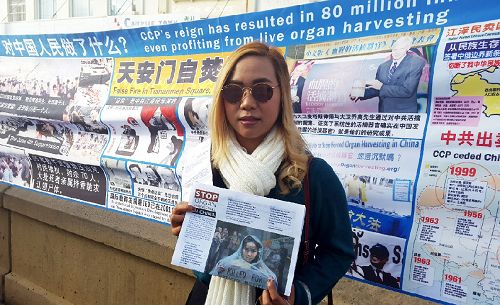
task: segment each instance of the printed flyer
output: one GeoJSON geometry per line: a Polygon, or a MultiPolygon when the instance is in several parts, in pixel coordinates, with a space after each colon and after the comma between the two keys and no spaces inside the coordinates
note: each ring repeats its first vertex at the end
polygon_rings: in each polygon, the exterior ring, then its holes
{"type": "Polygon", "coordinates": [[[189,201],[195,207],[195,211],[186,215],[172,259],[173,264],[194,270],[230,279],[263,289],[267,288],[267,281],[270,277],[274,280],[279,292],[286,295],[290,295],[305,216],[305,206],[283,201],[228,190],[201,184],[194,184],[189,201]],[[275,259],[275,253],[278,257],[284,251],[288,252],[291,260],[283,260],[275,259]]]}

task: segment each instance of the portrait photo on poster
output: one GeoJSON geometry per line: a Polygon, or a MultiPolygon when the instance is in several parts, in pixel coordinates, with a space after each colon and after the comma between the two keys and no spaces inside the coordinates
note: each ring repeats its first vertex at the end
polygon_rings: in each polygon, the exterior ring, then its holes
{"type": "Polygon", "coordinates": [[[356,257],[351,266],[347,274],[357,278],[396,289],[401,289],[402,260],[404,253],[405,239],[367,231],[360,229],[353,228],[352,233],[353,241],[356,257]]]}
{"type": "MultiPolygon", "coordinates": [[[[335,56],[313,59],[288,58],[288,62],[292,64],[291,81],[293,109],[295,113],[424,113],[428,111],[430,67],[431,57],[434,51],[434,45],[414,45],[412,35],[399,35],[387,40],[387,47],[375,53],[367,50],[347,56],[335,56]]],[[[315,49],[306,45],[306,49],[315,49]]]]}

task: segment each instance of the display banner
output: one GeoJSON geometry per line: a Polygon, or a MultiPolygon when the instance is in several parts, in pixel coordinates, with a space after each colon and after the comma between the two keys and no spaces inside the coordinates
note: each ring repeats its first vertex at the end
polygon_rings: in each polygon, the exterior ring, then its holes
{"type": "MultiPolygon", "coordinates": [[[[353,242],[357,257],[346,276],[371,284],[447,304],[499,304],[500,278],[500,123],[500,23],[497,0],[342,0],[327,1],[275,10],[174,24],[90,33],[0,36],[0,179],[6,183],[157,222],[168,224],[172,207],[183,198],[181,184],[187,157],[191,151],[206,152],[207,124],[214,86],[225,59],[239,46],[257,39],[282,48],[291,73],[291,92],[295,121],[313,154],[326,160],[333,168],[344,185],[353,232],[353,242]]],[[[264,252],[275,255],[274,264],[279,263],[279,242],[266,242],[264,252]]],[[[186,175],[184,181],[204,180],[186,175]]],[[[220,255],[230,255],[230,248],[222,250],[220,255]]]]}

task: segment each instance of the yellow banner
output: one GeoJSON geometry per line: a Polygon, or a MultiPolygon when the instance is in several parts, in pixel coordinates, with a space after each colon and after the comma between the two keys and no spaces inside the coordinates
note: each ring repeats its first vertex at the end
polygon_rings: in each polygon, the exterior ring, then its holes
{"type": "Polygon", "coordinates": [[[213,92],[213,88],[225,58],[230,54],[228,53],[212,53],[208,54],[191,55],[170,57],[145,57],[123,58],[116,58],[115,61],[114,73],[110,95],[112,96],[129,97],[139,96],[144,97],[172,97],[195,96],[210,96],[213,92]]]}

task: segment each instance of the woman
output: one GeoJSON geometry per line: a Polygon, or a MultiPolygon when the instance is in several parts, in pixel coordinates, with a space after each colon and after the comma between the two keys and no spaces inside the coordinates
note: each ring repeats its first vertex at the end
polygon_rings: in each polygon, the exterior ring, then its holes
{"type": "Polygon", "coordinates": [[[231,255],[223,258],[218,262],[210,274],[236,279],[247,282],[256,286],[260,285],[257,283],[266,283],[267,279],[271,279],[276,282],[277,278],[276,276],[263,261],[263,245],[257,237],[248,234],[242,241],[237,251],[231,255]]]}
{"type": "MultiPolygon", "coordinates": [[[[303,265],[303,247],[301,246],[290,297],[279,296],[274,281],[268,281],[267,289],[260,293],[251,287],[206,274],[197,273],[197,282],[190,298],[196,294],[201,284],[209,285],[206,304],[254,304],[257,298],[261,304],[316,304],[322,300],[345,273],[354,258],[350,224],[344,190],[339,180],[329,165],[322,159],[314,158],[308,163],[310,155],[293,119],[290,86],[290,76],[284,58],[278,50],[258,42],[253,42],[239,48],[226,60],[215,88],[215,95],[209,119],[211,142],[211,160],[214,185],[237,191],[245,192],[304,205],[304,193],[302,184],[305,174],[309,172],[310,216],[309,241],[314,252],[303,265]]],[[[178,235],[186,212],[193,208],[186,203],[179,203],[173,211],[171,221],[173,234],[178,235]]]]}

